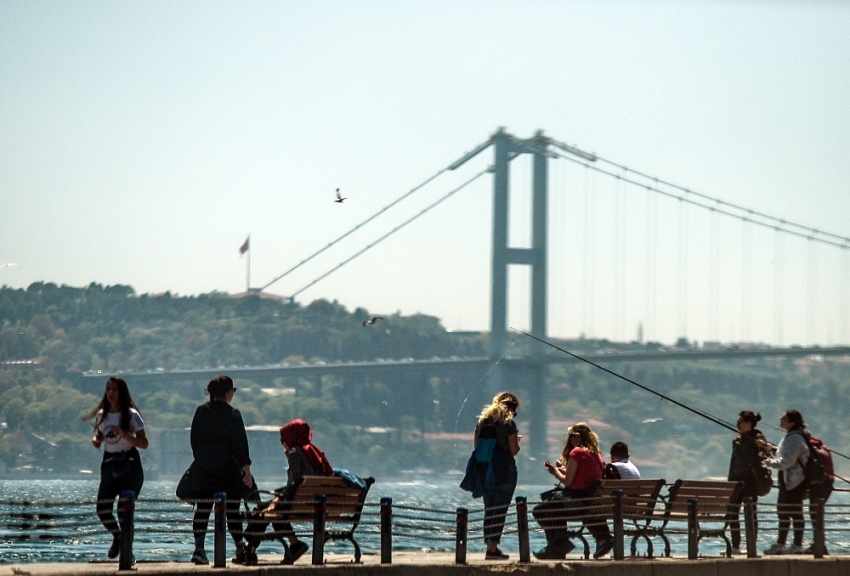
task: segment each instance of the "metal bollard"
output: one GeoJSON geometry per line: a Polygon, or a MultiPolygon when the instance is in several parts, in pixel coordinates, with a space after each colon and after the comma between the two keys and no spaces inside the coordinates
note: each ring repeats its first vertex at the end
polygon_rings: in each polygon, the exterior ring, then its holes
{"type": "Polygon", "coordinates": [[[825,500],[822,498],[815,498],[810,503],[810,512],[812,520],[814,536],[814,540],[813,545],[815,558],[823,558],[825,549],[825,500]]]}
{"type": "Polygon", "coordinates": [[[530,562],[530,545],[529,536],[528,517],[527,498],[519,495],[516,499],[516,509],[518,529],[519,551],[519,561],[525,563],[530,562]]]}
{"type": "Polygon", "coordinates": [[[135,492],[131,491],[125,491],[120,494],[118,507],[121,533],[121,539],[119,557],[119,570],[131,570],[133,565],[133,552],[134,524],[135,492]]]}
{"type": "Polygon", "coordinates": [[[214,568],[226,568],[226,504],[227,494],[224,492],[217,492],[214,496],[214,568]]]}
{"type": "Polygon", "coordinates": [[[457,508],[456,550],[456,564],[466,564],[467,546],[468,518],[468,509],[464,508],[457,508]]]}
{"type": "Polygon", "coordinates": [[[381,498],[380,502],[381,534],[381,564],[392,564],[392,498],[381,498]]]}
{"type": "Polygon", "coordinates": [[[745,531],[747,555],[748,558],[758,558],[757,545],[756,522],[756,505],[751,496],[743,498],[744,509],[745,531]]]}
{"type": "Polygon", "coordinates": [[[322,565],[324,562],[325,524],[326,503],[327,496],[323,494],[316,494],[314,497],[314,516],[312,565],[322,565]]]}
{"type": "Polygon", "coordinates": [[[617,489],[612,492],[613,500],[613,511],[614,543],[613,553],[615,561],[624,559],[624,521],[623,498],[623,490],[617,489]]]}
{"type": "Polygon", "coordinates": [[[687,499],[688,529],[688,559],[693,560],[698,558],[698,532],[699,532],[697,516],[698,506],[698,500],[694,498],[687,499]]]}

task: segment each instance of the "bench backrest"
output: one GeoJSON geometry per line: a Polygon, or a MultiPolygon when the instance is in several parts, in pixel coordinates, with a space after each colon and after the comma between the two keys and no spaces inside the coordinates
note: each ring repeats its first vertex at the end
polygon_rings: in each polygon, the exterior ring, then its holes
{"type": "Polygon", "coordinates": [[[652,518],[661,491],[665,484],[665,479],[606,479],[601,480],[596,492],[597,496],[613,506],[613,500],[612,491],[621,489],[623,493],[623,508],[624,518],[635,520],[652,518]]]}
{"type": "Polygon", "coordinates": [[[701,522],[725,522],[725,518],[730,509],[730,504],[742,487],[742,483],[734,481],[712,481],[679,480],[670,488],[665,511],[665,519],[670,520],[686,521],[688,516],[688,500],[694,498],[698,500],[697,519],[701,522]]]}
{"type": "Polygon", "coordinates": [[[305,476],[300,484],[293,498],[293,504],[288,515],[291,522],[312,521],[315,515],[314,504],[316,495],[321,494],[326,495],[326,522],[333,523],[346,523],[358,521],[369,489],[374,481],[373,477],[364,479],[367,485],[365,490],[350,486],[344,478],[334,476],[330,477],[320,476],[305,476]]]}

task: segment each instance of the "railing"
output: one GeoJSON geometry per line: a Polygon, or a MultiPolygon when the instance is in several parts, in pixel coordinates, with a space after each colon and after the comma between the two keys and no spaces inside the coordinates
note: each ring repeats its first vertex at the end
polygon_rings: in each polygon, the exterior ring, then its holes
{"type": "MultiPolygon", "coordinates": [[[[394,505],[391,498],[382,498],[380,503],[365,503],[356,533],[373,541],[379,534],[381,563],[392,563],[393,546],[400,541],[434,542],[436,547],[455,550],[455,563],[467,563],[467,545],[471,540],[483,541],[485,508],[447,510],[405,505],[394,505]]],[[[103,528],[93,513],[95,502],[60,502],[12,500],[0,503],[0,542],[75,540],[81,534],[102,533],[103,528]]],[[[192,511],[188,504],[174,500],[135,500],[131,492],[120,497],[118,508],[122,537],[118,565],[119,570],[129,570],[134,563],[133,542],[135,534],[149,534],[161,536],[188,535],[192,532],[192,511]]],[[[814,533],[813,556],[820,559],[826,552],[827,534],[838,541],[850,530],[850,504],[827,504],[817,499],[803,507],[814,533]]],[[[600,505],[589,499],[582,504],[581,519],[585,522],[611,522],[615,540],[613,555],[615,562],[625,559],[625,536],[636,533],[623,513],[623,501],[614,495],[613,504],[600,505]]],[[[518,496],[499,525],[504,537],[516,536],[520,562],[530,562],[530,535],[535,529],[528,521],[528,507],[541,503],[518,496]]],[[[698,519],[703,511],[697,499],[689,501],[688,522],[672,521],[663,527],[664,535],[687,538],[688,559],[699,558],[698,543],[701,537],[698,519]]],[[[214,529],[214,566],[225,566],[226,541],[225,502],[223,493],[218,499],[201,501],[211,503],[215,512],[214,529]]],[[[750,499],[745,499],[742,509],[743,528],[747,557],[758,557],[755,535],[757,509],[750,499]]],[[[324,540],[317,535],[323,534],[324,508],[316,506],[312,564],[324,564],[324,540]]],[[[762,504],[758,510],[760,534],[776,532],[778,520],[775,504],[762,504]]],[[[657,530],[646,530],[647,556],[652,557],[651,539],[658,536],[664,512],[664,502],[660,498],[652,523],[657,530]]],[[[552,519],[575,523],[579,520],[575,514],[567,513],[552,519]]],[[[289,531],[265,532],[283,538],[293,532],[289,531]]],[[[570,534],[584,538],[583,529],[577,527],[570,534]]],[[[245,522],[248,516],[240,511],[240,519],[245,522]]],[[[246,530],[241,535],[252,536],[246,530]]]]}

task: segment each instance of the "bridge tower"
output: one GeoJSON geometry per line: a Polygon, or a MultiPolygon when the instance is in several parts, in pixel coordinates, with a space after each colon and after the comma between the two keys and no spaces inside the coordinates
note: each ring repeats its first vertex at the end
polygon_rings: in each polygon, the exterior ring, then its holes
{"type": "MultiPolygon", "coordinates": [[[[507,322],[508,300],[508,266],[522,265],[531,267],[530,305],[531,333],[542,338],[547,337],[547,253],[548,159],[547,148],[549,141],[540,130],[530,140],[520,140],[508,134],[501,127],[491,138],[494,149],[492,265],[491,300],[491,358],[495,363],[505,354],[509,339],[507,322]],[[531,248],[512,248],[509,244],[509,169],[511,160],[525,152],[533,155],[531,238],[531,248]]],[[[547,446],[546,408],[548,404],[543,381],[545,366],[535,366],[528,388],[534,397],[521,400],[529,411],[531,444],[529,448],[533,456],[541,460],[546,458],[547,446]]],[[[497,363],[491,374],[490,388],[493,394],[511,387],[510,374],[506,373],[504,364],[497,363]]]]}

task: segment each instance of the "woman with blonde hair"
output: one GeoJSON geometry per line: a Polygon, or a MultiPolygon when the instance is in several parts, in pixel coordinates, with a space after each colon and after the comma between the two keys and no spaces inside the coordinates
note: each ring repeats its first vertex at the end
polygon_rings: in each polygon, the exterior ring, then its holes
{"type": "MultiPolygon", "coordinates": [[[[568,536],[567,522],[563,518],[568,516],[575,517],[586,515],[587,511],[586,499],[592,496],[596,482],[602,479],[605,463],[600,451],[598,437],[585,422],[579,422],[568,428],[568,434],[559,458],[554,465],[547,460],[543,464],[548,472],[554,476],[564,488],[555,494],[553,498],[538,505],[533,509],[533,515],[545,532],[547,541],[546,546],[533,553],[539,559],[563,559],[574,547],[568,536]]],[[[613,540],[606,522],[588,522],[582,521],[596,540],[595,559],[604,556],[613,549],[613,540]]]]}
{"type": "Polygon", "coordinates": [[[514,418],[520,402],[515,395],[509,392],[501,392],[494,397],[492,402],[483,409],[479,417],[474,436],[474,446],[481,477],[485,479],[483,496],[485,509],[484,526],[484,535],[487,545],[485,560],[506,560],[510,557],[499,549],[499,545],[508,508],[511,502],[517,481],[517,469],[514,457],[520,451],[518,430],[514,418]]]}

